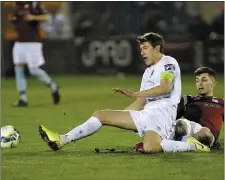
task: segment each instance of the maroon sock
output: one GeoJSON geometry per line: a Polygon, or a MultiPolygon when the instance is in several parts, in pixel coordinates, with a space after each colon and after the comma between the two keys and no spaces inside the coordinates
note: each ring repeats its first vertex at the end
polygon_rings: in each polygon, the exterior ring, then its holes
{"type": "Polygon", "coordinates": [[[136,142],[135,149],[136,151],[140,152],[144,152],[143,143],[142,142],[138,142],[137,144],[136,142]]]}

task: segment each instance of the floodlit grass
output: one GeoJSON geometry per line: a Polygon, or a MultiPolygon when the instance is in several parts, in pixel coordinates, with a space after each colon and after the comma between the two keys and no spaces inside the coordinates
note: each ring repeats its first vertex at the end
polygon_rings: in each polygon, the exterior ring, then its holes
{"type": "MultiPolygon", "coordinates": [[[[134,152],[131,147],[140,139],[137,135],[131,132],[110,127],[104,127],[96,134],[87,138],[71,144],[67,146],[60,151],[56,152],[51,151],[46,144],[40,138],[38,134],[38,125],[42,124],[51,129],[60,133],[65,133],[89,118],[95,110],[108,108],[113,109],[122,109],[132,102],[133,99],[112,92],[112,87],[122,87],[133,90],[139,89],[141,77],[135,76],[130,76],[126,78],[119,78],[111,76],[66,76],[53,78],[61,86],[62,102],[59,106],[53,106],[50,91],[35,79],[29,78],[28,85],[29,108],[16,108],[12,107],[12,103],[18,99],[14,79],[3,79],[1,95],[2,97],[2,125],[13,125],[21,132],[22,140],[18,147],[14,149],[2,149],[2,180],[84,180],[88,179],[95,180],[109,180],[113,179],[118,180],[179,180],[222,180],[224,173],[224,157],[223,150],[213,152],[208,154],[202,153],[186,153],[145,155],[134,152]],[[94,147],[103,148],[116,148],[122,150],[128,150],[128,153],[94,153],[94,147]]],[[[195,87],[195,78],[185,76],[182,78],[183,90],[183,94],[196,94],[195,87]]],[[[224,88],[223,77],[219,77],[217,86],[215,92],[215,96],[223,97],[224,88]]],[[[223,142],[223,130],[220,137],[221,142],[223,142]]]]}

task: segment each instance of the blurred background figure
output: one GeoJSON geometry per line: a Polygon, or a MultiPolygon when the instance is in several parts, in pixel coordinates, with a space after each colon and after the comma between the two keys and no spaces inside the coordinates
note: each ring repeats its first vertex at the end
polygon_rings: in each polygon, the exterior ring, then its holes
{"type": "Polygon", "coordinates": [[[224,3],[221,3],[220,8],[220,13],[214,17],[211,23],[211,27],[210,25],[211,32],[210,37],[213,39],[220,38],[218,39],[223,39],[224,37],[224,3]]]}
{"type": "Polygon", "coordinates": [[[29,70],[29,73],[33,76],[37,77],[39,80],[50,88],[53,99],[53,104],[59,104],[60,98],[57,84],[53,81],[47,73],[40,67],[46,63],[42,52],[42,46],[40,34],[39,29],[39,23],[48,19],[47,11],[42,3],[35,1],[20,1],[15,3],[13,7],[13,16],[11,17],[11,21],[13,24],[18,35],[14,44],[12,52],[13,58],[14,67],[16,84],[17,89],[19,93],[19,100],[13,105],[20,107],[25,107],[28,105],[27,92],[27,81],[25,75],[24,66],[27,65],[29,70]]]}
{"type": "Polygon", "coordinates": [[[42,24],[42,26],[43,30],[47,33],[46,36],[46,38],[51,39],[63,39],[64,35],[70,33],[70,25],[68,21],[64,15],[63,15],[58,8],[49,8],[48,11],[48,20],[42,24]]]}

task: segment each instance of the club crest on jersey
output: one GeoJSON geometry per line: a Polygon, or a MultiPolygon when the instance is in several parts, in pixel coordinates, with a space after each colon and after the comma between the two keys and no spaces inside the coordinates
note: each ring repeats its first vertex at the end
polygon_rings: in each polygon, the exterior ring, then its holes
{"type": "Polygon", "coordinates": [[[175,71],[175,65],[173,64],[168,64],[164,65],[166,71],[175,71]]]}

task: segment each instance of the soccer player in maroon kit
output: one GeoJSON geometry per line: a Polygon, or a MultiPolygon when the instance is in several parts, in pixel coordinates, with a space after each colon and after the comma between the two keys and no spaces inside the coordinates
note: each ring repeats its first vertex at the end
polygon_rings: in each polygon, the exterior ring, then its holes
{"type": "Polygon", "coordinates": [[[41,2],[35,1],[17,1],[14,6],[12,21],[18,34],[18,37],[14,45],[13,50],[13,58],[15,73],[16,85],[20,95],[19,101],[16,102],[15,105],[16,106],[24,107],[28,105],[27,101],[26,90],[26,80],[24,72],[24,65],[27,64],[30,74],[36,77],[50,88],[53,99],[53,104],[58,104],[60,101],[60,96],[58,87],[44,70],[40,68],[45,62],[43,55],[41,39],[39,31],[39,26],[40,22],[48,19],[48,14],[41,2]]]}
{"type": "Polygon", "coordinates": [[[176,124],[176,130],[175,139],[179,139],[183,135],[195,136],[194,137],[204,144],[210,147],[218,143],[217,142],[224,118],[224,98],[217,98],[213,96],[213,90],[216,83],[216,74],[214,70],[210,68],[206,67],[200,67],[195,72],[196,81],[196,85],[198,92],[198,96],[183,96],[178,107],[177,115],[177,119],[184,118],[190,121],[191,123],[178,120],[176,124]],[[188,126],[192,132],[188,131],[188,126]]]}

